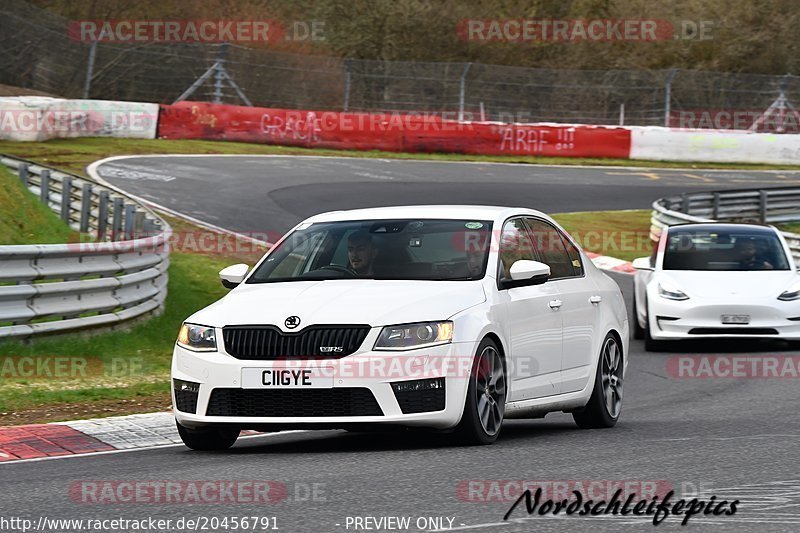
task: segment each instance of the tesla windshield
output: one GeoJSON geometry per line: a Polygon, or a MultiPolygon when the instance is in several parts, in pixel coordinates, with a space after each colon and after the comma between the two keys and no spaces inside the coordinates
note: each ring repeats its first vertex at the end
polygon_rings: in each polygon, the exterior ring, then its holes
{"type": "Polygon", "coordinates": [[[695,230],[687,228],[670,231],[664,257],[663,270],[694,270],[715,271],[742,270],[746,271],[765,270],[789,270],[789,265],[782,244],[776,234],[770,230],[739,230],[735,229],[717,230],[695,230]]]}
{"type": "Polygon", "coordinates": [[[472,220],[400,219],[396,220],[367,220],[315,223],[298,228],[274,249],[249,278],[247,283],[360,278],[402,280],[480,280],[484,275],[488,258],[488,246],[492,225],[490,221],[472,220]]]}

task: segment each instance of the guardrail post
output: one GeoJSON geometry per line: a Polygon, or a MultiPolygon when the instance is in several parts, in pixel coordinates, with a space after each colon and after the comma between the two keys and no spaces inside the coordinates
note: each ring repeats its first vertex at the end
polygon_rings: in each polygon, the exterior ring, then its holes
{"type": "Polygon", "coordinates": [[[49,199],[50,177],[50,170],[46,169],[43,169],[40,174],[40,201],[49,207],[49,199]]]}
{"type": "Polygon", "coordinates": [[[79,229],[80,233],[87,233],[89,230],[90,214],[91,208],[92,186],[90,182],[85,182],[82,187],[81,200],[81,207],[79,229]]]}
{"type": "Polygon", "coordinates": [[[68,224],[70,216],[72,185],[72,176],[65,176],[62,180],[62,194],[60,210],[60,216],[62,220],[68,224]]]}
{"type": "Polygon", "coordinates": [[[125,204],[124,211],[124,239],[128,240],[133,238],[134,226],[134,218],[135,214],[136,206],[132,204],[125,204]]]}
{"type": "Polygon", "coordinates": [[[98,223],[97,234],[98,240],[104,239],[106,235],[106,231],[108,216],[108,212],[109,192],[106,190],[101,190],[99,194],[98,207],[98,223]]]}
{"type": "Polygon", "coordinates": [[[137,210],[134,215],[133,232],[133,237],[131,238],[137,239],[142,236],[142,231],[145,219],[145,212],[137,210]]]}
{"type": "Polygon", "coordinates": [[[123,199],[118,197],[113,199],[112,232],[112,241],[119,240],[122,227],[123,205],[123,199]]]}
{"type": "Polygon", "coordinates": [[[681,211],[687,214],[689,213],[690,199],[687,193],[682,193],[681,196],[681,211]]]}
{"type": "Polygon", "coordinates": [[[18,168],[19,177],[23,185],[27,187],[28,185],[29,169],[27,164],[20,164],[18,168]]]}
{"type": "Polygon", "coordinates": [[[718,192],[714,192],[713,195],[712,214],[712,218],[716,220],[718,218],[720,203],[720,195],[718,192]]]}
{"type": "Polygon", "coordinates": [[[768,193],[764,190],[759,190],[759,220],[763,225],[766,221],[766,217],[768,198],[768,193]]]}

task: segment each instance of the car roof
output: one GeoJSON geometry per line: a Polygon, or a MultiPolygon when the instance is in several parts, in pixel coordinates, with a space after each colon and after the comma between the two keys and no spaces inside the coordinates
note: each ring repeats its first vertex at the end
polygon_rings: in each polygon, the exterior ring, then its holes
{"type": "Polygon", "coordinates": [[[356,220],[411,218],[450,219],[503,220],[514,215],[529,215],[550,218],[538,211],[527,208],[518,208],[498,206],[474,205],[409,205],[405,206],[380,207],[338,211],[322,213],[309,218],[305,222],[326,222],[356,220]]]}
{"type": "Polygon", "coordinates": [[[712,231],[729,232],[739,230],[745,231],[751,234],[758,233],[774,235],[777,231],[774,227],[754,224],[732,223],[693,223],[689,224],[682,224],[668,227],[669,233],[680,233],[683,231],[689,232],[694,231],[712,231]]]}

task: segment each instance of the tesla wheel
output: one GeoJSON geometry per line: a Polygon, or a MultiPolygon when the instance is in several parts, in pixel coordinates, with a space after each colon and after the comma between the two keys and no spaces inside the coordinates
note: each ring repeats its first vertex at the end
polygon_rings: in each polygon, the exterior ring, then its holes
{"type": "Polygon", "coordinates": [[[645,303],[645,314],[646,324],[644,328],[642,328],[644,342],[644,346],[646,351],[657,352],[662,351],[664,346],[662,341],[659,341],[652,338],[651,334],[649,314],[647,309],[647,305],[645,303]]]}
{"type": "Polygon", "coordinates": [[[643,340],[645,337],[645,329],[639,324],[638,315],[638,307],[635,296],[633,299],[633,338],[637,340],[643,340]]]}
{"type": "Polygon", "coordinates": [[[582,428],[605,428],[612,427],[616,424],[621,412],[623,395],[623,356],[620,344],[612,334],[608,334],[602,344],[593,391],[589,401],[583,410],[573,413],[573,417],[577,425],[582,428]]]}
{"type": "Polygon", "coordinates": [[[455,431],[456,438],[461,444],[476,445],[492,444],[498,438],[503,422],[507,389],[507,385],[504,365],[498,347],[492,340],[487,338],[480,343],[474,360],[469,382],[462,419],[455,431]]]}
{"type": "Polygon", "coordinates": [[[194,429],[185,427],[176,422],[177,427],[180,437],[186,446],[193,450],[204,451],[217,451],[229,449],[236,441],[240,432],[239,428],[224,426],[211,426],[194,429]]]}
{"type": "Polygon", "coordinates": [[[645,351],[658,352],[663,350],[663,342],[656,340],[652,338],[650,328],[649,319],[648,317],[646,326],[644,329],[644,339],[645,351]]]}

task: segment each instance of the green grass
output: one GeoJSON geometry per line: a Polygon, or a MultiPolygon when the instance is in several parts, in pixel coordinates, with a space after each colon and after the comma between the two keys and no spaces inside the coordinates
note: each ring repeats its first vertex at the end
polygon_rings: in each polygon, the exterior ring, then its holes
{"type": "Polygon", "coordinates": [[[797,234],[800,234],[800,222],[794,222],[790,223],[776,224],[776,226],[783,231],[789,232],[797,234]]]}
{"type": "Polygon", "coordinates": [[[167,392],[171,352],[180,325],[187,316],[219,298],[227,292],[218,281],[217,271],[230,264],[230,259],[193,254],[172,253],[169,271],[168,296],[163,314],[140,323],[127,330],[112,331],[91,335],[83,333],[37,338],[27,341],[6,341],[0,345],[0,361],[6,358],[54,356],[89,360],[87,379],[72,379],[24,378],[5,375],[0,383],[0,412],[48,404],[82,402],[88,399],[129,397],[156,390],[167,392]],[[121,360],[137,362],[135,369],[127,370],[119,365],[121,360]],[[117,374],[110,372],[115,358],[119,359],[117,374]]]}
{"type": "Polygon", "coordinates": [[[635,161],[624,159],[540,157],[526,156],[487,156],[441,153],[401,153],[381,151],[368,151],[313,149],[246,143],[193,140],[151,140],[96,138],[60,139],[43,142],[20,142],[0,141],[0,152],[35,160],[42,163],[83,174],[85,166],[96,160],[115,155],[160,154],[263,154],[286,155],[341,156],[371,158],[414,159],[418,160],[491,162],[537,164],[615,166],[637,167],[742,169],[766,170],[771,169],[800,169],[800,166],[675,162],[653,161],[635,161]]]}
{"type": "Polygon", "coordinates": [[[557,214],[552,217],[567,230],[585,250],[630,261],[636,258],[650,255],[653,245],[649,237],[651,210],[626,210],[624,211],[586,212],[557,214]]]}
{"type": "Polygon", "coordinates": [[[22,184],[20,180],[5,167],[0,167],[0,214],[0,245],[42,244],[57,243],[63,243],[76,238],[77,233],[72,231],[55,213],[36,199],[22,184]]]}

